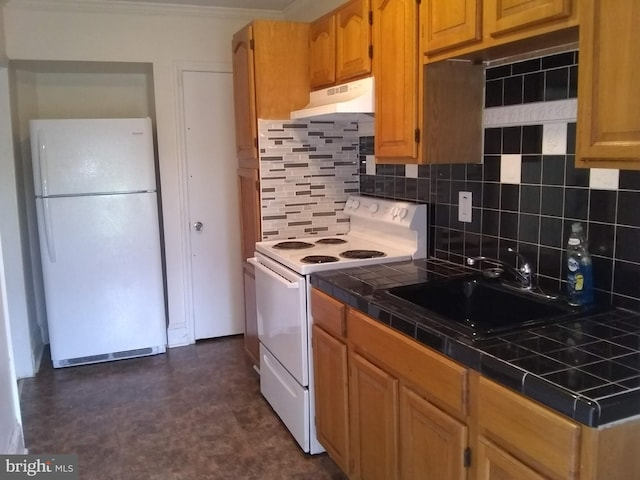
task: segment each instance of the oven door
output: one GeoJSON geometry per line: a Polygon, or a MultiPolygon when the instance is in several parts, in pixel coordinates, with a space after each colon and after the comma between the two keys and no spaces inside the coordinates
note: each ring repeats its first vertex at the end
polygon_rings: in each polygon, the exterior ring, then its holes
{"type": "Polygon", "coordinates": [[[303,387],[308,387],[309,377],[307,307],[307,279],[259,253],[255,254],[255,264],[256,303],[259,340],[295,379],[303,387]]]}

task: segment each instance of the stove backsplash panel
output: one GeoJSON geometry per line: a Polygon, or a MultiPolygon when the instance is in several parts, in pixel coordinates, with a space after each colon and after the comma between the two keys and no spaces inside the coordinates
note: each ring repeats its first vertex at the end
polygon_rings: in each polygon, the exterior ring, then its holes
{"type": "Polygon", "coordinates": [[[349,218],[341,212],[349,195],[359,193],[358,144],[359,138],[358,123],[353,121],[258,120],[263,240],[273,240],[306,237],[314,235],[325,236],[344,234],[349,231],[349,218]]]}
{"type": "Polygon", "coordinates": [[[374,164],[373,136],[360,137],[360,194],[432,204],[430,255],[462,264],[467,256],[480,254],[508,260],[507,247],[517,248],[533,263],[539,284],[550,291],[566,292],[566,259],[565,248],[571,224],[576,221],[582,222],[587,231],[594,267],[594,282],[597,296],[625,309],[640,310],[640,181],[640,172],[611,169],[578,169],[574,168],[575,154],[577,75],[578,51],[571,51],[488,68],[486,72],[484,157],[479,164],[397,165],[374,164]],[[458,195],[460,191],[472,191],[472,223],[458,221],[458,195]]]}

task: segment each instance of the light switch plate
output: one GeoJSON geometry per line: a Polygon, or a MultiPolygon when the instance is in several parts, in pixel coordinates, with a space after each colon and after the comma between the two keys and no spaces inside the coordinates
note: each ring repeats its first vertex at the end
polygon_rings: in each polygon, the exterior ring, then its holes
{"type": "Polygon", "coordinates": [[[458,214],[458,221],[468,223],[472,222],[472,192],[459,191],[458,214]]]}

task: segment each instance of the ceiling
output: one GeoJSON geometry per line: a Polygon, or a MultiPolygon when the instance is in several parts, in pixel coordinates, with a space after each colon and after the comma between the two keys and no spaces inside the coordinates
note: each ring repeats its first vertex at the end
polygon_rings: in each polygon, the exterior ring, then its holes
{"type": "Polygon", "coordinates": [[[289,6],[293,4],[297,0],[127,0],[134,3],[151,3],[167,5],[187,5],[234,8],[247,9],[274,10],[277,11],[282,11],[289,6]]]}

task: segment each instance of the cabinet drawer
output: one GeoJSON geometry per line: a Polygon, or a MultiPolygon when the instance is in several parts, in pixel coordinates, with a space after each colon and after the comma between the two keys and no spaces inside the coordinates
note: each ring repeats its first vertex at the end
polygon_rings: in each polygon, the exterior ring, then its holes
{"type": "Polygon", "coordinates": [[[346,306],[340,302],[332,298],[319,290],[313,288],[311,294],[311,311],[313,319],[313,323],[320,326],[333,335],[344,338],[346,335],[346,306]]]}
{"type": "Polygon", "coordinates": [[[578,456],[580,441],[581,427],[569,420],[481,376],[478,386],[478,422],[481,432],[516,457],[536,470],[551,478],[575,479],[579,472],[579,460],[578,456]]]}
{"type": "Polygon", "coordinates": [[[438,406],[459,418],[466,416],[467,408],[467,390],[468,380],[467,369],[403,335],[355,310],[348,310],[348,338],[354,348],[401,380],[410,383],[415,390],[438,406]]]}

